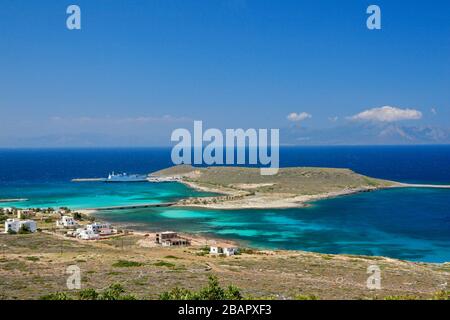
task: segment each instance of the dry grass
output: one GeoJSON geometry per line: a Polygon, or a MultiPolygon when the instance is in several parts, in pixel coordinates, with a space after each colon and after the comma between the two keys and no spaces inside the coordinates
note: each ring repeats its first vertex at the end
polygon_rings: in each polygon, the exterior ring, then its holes
{"type": "Polygon", "coordinates": [[[450,280],[450,269],[448,264],[433,264],[413,263],[378,257],[367,257],[326,255],[293,251],[280,251],[274,252],[256,251],[232,257],[216,257],[208,255],[198,255],[202,248],[141,248],[136,243],[137,235],[126,236],[123,249],[113,241],[99,242],[83,242],[68,240],[62,240],[49,234],[37,233],[30,235],[0,235],[0,246],[6,245],[5,254],[0,257],[0,299],[36,299],[51,292],[66,291],[67,266],[77,264],[82,270],[82,288],[102,289],[113,283],[121,283],[128,292],[134,294],[143,299],[155,299],[162,292],[178,286],[196,290],[205,285],[209,275],[216,274],[223,285],[234,284],[241,288],[245,296],[257,298],[294,298],[300,296],[315,296],[321,299],[379,299],[390,296],[409,296],[429,298],[437,291],[442,289],[441,285],[450,280]],[[382,290],[370,290],[366,289],[367,267],[372,264],[378,264],[382,271],[382,290]],[[132,267],[128,267],[114,266],[119,260],[133,262],[132,267]]]}

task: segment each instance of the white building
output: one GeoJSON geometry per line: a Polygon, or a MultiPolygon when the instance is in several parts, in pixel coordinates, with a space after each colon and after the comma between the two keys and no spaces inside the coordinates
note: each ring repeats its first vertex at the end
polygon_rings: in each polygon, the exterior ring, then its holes
{"type": "Polygon", "coordinates": [[[2,211],[9,214],[13,212],[13,208],[9,207],[8,207],[1,208],[4,210],[2,211]]]}
{"type": "Polygon", "coordinates": [[[68,213],[69,212],[65,209],[60,208],[58,211],[58,212],[60,215],[64,215],[68,213]]]}
{"type": "Polygon", "coordinates": [[[70,230],[69,232],[68,230],[65,236],[70,237],[77,237],[81,231],[77,232],[79,231],[74,230],[70,230]]]}
{"type": "Polygon", "coordinates": [[[32,220],[25,220],[11,219],[7,219],[5,222],[5,233],[8,233],[9,231],[18,232],[23,228],[25,228],[31,232],[36,232],[37,228],[36,222],[32,220]]]}
{"type": "Polygon", "coordinates": [[[99,231],[99,235],[101,236],[112,235],[114,232],[114,230],[110,228],[101,228],[99,231]]]}
{"type": "Polygon", "coordinates": [[[7,233],[10,231],[14,232],[18,232],[20,228],[19,225],[19,220],[13,219],[7,219],[5,222],[4,228],[4,232],[7,233]]]}
{"type": "Polygon", "coordinates": [[[227,256],[229,256],[237,254],[239,250],[237,247],[225,245],[226,246],[211,246],[210,249],[210,253],[213,254],[223,254],[227,256]]]}
{"type": "Polygon", "coordinates": [[[169,231],[165,231],[165,232],[156,233],[156,235],[155,242],[162,245],[167,247],[172,246],[186,246],[190,245],[190,241],[189,240],[179,236],[176,232],[169,231]]]}
{"type": "Polygon", "coordinates": [[[190,241],[188,239],[182,238],[176,237],[178,238],[173,238],[167,239],[162,241],[161,245],[165,247],[178,246],[186,246],[190,245],[190,241]]]}
{"type": "Polygon", "coordinates": [[[211,246],[210,249],[210,254],[221,254],[222,252],[221,248],[217,246],[211,246]]]}
{"type": "Polygon", "coordinates": [[[227,247],[223,247],[223,253],[227,256],[229,256],[237,254],[239,251],[240,250],[236,247],[230,246],[225,246],[227,247]]]}
{"type": "Polygon", "coordinates": [[[72,228],[76,227],[78,225],[74,218],[69,216],[63,216],[61,219],[56,222],[56,225],[57,227],[72,228]]]}
{"type": "Polygon", "coordinates": [[[91,231],[96,234],[100,233],[101,229],[111,229],[111,225],[107,223],[99,223],[95,222],[95,223],[90,224],[86,226],[86,230],[91,231]]]}
{"type": "Polygon", "coordinates": [[[164,241],[175,238],[178,238],[178,234],[175,232],[170,231],[166,231],[164,232],[156,233],[156,235],[155,242],[159,244],[163,244],[164,241]]]}
{"type": "Polygon", "coordinates": [[[35,216],[35,214],[34,210],[28,209],[24,209],[22,210],[17,210],[17,219],[21,219],[32,216],[35,216]]]}
{"type": "Polygon", "coordinates": [[[95,233],[91,230],[83,229],[78,234],[78,238],[82,239],[83,240],[96,240],[100,238],[99,234],[95,233]]]}

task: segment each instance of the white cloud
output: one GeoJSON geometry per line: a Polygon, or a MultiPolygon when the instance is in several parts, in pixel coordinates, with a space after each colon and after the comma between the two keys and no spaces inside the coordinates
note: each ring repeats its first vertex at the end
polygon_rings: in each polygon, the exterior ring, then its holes
{"type": "Polygon", "coordinates": [[[431,108],[431,111],[433,115],[436,115],[437,114],[437,110],[435,108],[431,108]]]}
{"type": "Polygon", "coordinates": [[[382,106],[384,107],[375,108],[367,110],[353,116],[349,117],[349,119],[354,120],[372,121],[383,122],[392,122],[404,120],[417,120],[422,118],[422,114],[420,111],[413,109],[403,109],[395,107],[387,106],[382,106]]]}
{"type": "Polygon", "coordinates": [[[294,113],[290,113],[287,117],[288,120],[293,122],[297,122],[305,120],[309,118],[312,118],[312,115],[308,113],[304,112],[298,113],[292,112],[294,113]]]}
{"type": "Polygon", "coordinates": [[[328,120],[332,122],[336,122],[340,119],[339,118],[338,116],[332,116],[334,117],[329,117],[328,120]]]}

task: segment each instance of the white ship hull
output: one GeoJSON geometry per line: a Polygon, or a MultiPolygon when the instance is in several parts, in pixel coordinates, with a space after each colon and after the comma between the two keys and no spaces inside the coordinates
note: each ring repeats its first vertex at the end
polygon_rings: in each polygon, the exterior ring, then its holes
{"type": "Polygon", "coordinates": [[[135,175],[129,175],[125,173],[119,174],[115,174],[113,171],[113,173],[109,175],[105,182],[120,182],[124,183],[124,182],[128,183],[133,182],[147,182],[147,176],[145,175],[139,175],[133,174],[135,175]]]}

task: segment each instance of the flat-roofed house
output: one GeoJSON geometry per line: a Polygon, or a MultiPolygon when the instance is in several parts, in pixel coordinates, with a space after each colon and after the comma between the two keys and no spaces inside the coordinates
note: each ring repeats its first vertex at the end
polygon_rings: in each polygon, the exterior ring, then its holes
{"type": "Polygon", "coordinates": [[[167,247],[170,246],[186,246],[190,245],[190,241],[187,239],[177,236],[179,235],[175,232],[169,231],[164,231],[166,232],[157,233],[156,235],[155,242],[162,245],[167,247]]]}
{"type": "Polygon", "coordinates": [[[210,253],[213,254],[221,254],[222,252],[221,248],[222,249],[223,248],[216,246],[211,246],[210,249],[210,253]]]}
{"type": "Polygon", "coordinates": [[[227,256],[229,256],[237,254],[239,252],[239,248],[231,245],[223,245],[219,246],[211,246],[210,249],[210,253],[213,254],[223,254],[227,256]]]}
{"type": "Polygon", "coordinates": [[[86,226],[86,230],[92,231],[93,232],[97,234],[99,234],[101,231],[101,229],[111,229],[111,225],[108,223],[100,223],[97,222],[90,224],[86,226]]]}
{"type": "Polygon", "coordinates": [[[5,222],[5,231],[3,232],[7,233],[11,231],[16,233],[20,231],[23,227],[24,228],[31,232],[36,232],[37,228],[36,222],[32,220],[25,220],[11,219],[7,219],[5,222]]]}
{"type": "Polygon", "coordinates": [[[179,235],[175,232],[170,231],[166,231],[164,232],[156,233],[156,234],[155,242],[162,245],[163,241],[173,238],[177,238],[178,236],[179,235]]]}
{"type": "Polygon", "coordinates": [[[74,218],[69,216],[63,216],[61,219],[56,222],[57,227],[72,228],[76,227],[78,225],[74,218]]]}
{"type": "Polygon", "coordinates": [[[91,230],[83,229],[85,230],[81,230],[78,234],[78,238],[79,238],[83,240],[96,240],[100,238],[99,234],[96,233],[91,230]]]}
{"type": "Polygon", "coordinates": [[[4,232],[6,233],[11,232],[18,232],[19,230],[19,220],[15,219],[7,219],[5,222],[4,228],[4,232]]]}
{"type": "Polygon", "coordinates": [[[99,231],[99,235],[102,236],[112,235],[114,232],[114,230],[110,228],[101,228],[99,231]]]}
{"type": "Polygon", "coordinates": [[[162,245],[163,246],[169,247],[170,246],[186,246],[190,245],[190,241],[188,239],[180,238],[171,238],[169,239],[163,240],[162,245]]]}
{"type": "Polygon", "coordinates": [[[234,246],[224,246],[223,249],[223,253],[227,256],[229,256],[237,254],[239,252],[239,248],[234,246]]]}
{"type": "Polygon", "coordinates": [[[34,210],[28,209],[23,209],[21,210],[17,210],[17,219],[24,219],[28,217],[34,217],[36,214],[34,210]]]}

